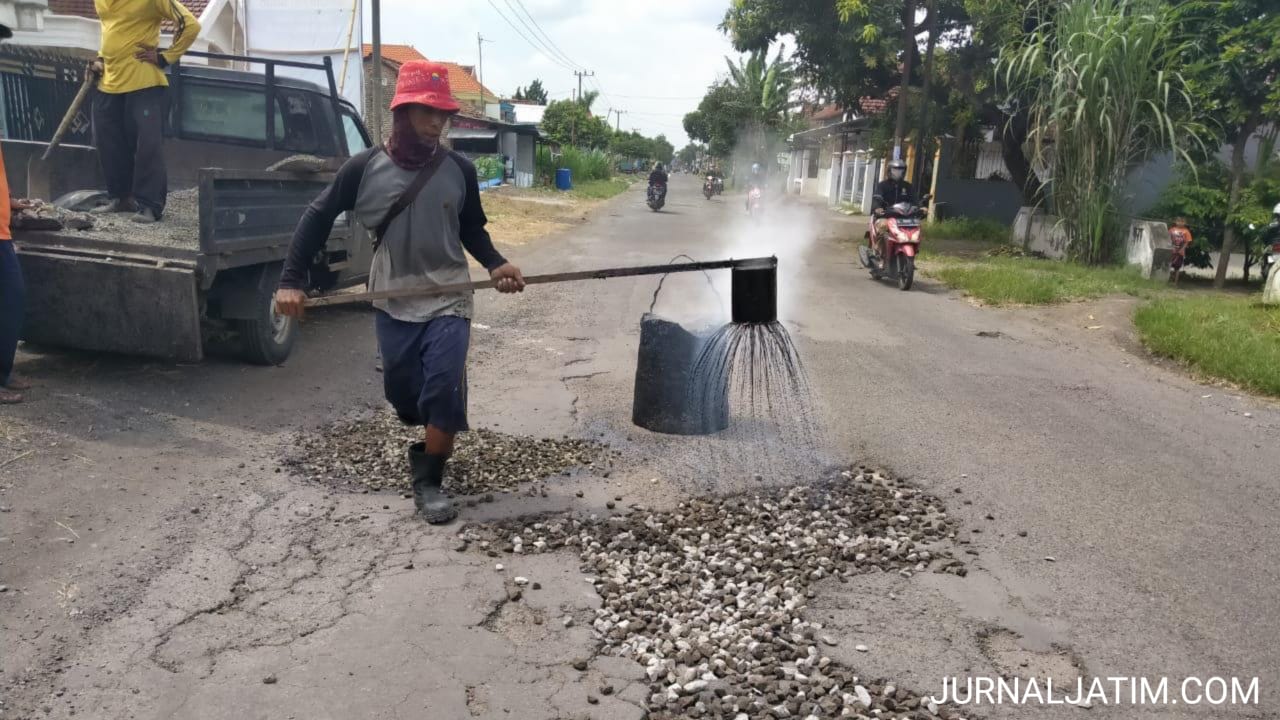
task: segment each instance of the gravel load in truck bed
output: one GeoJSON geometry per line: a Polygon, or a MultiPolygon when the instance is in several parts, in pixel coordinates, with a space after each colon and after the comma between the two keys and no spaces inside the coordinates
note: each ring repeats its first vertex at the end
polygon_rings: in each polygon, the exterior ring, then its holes
{"type": "Polygon", "coordinates": [[[198,189],[190,188],[169,193],[161,222],[150,224],[133,223],[130,214],[93,215],[95,227],[82,231],[70,231],[66,234],[111,241],[135,243],[141,245],[197,249],[199,244],[199,220],[198,189]]]}

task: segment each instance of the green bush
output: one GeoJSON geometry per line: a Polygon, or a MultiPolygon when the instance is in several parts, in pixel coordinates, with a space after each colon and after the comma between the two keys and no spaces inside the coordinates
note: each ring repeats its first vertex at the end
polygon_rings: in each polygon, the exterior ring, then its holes
{"type": "Polygon", "coordinates": [[[613,176],[612,160],[609,154],[599,150],[585,150],[569,146],[563,147],[559,155],[553,158],[550,147],[540,146],[535,157],[535,164],[539,182],[549,184],[554,181],[555,171],[560,168],[569,168],[573,182],[584,182],[590,180],[607,180],[613,176]]]}
{"type": "Polygon", "coordinates": [[[480,180],[489,180],[503,177],[505,168],[503,163],[500,158],[486,155],[475,158],[473,162],[476,168],[478,176],[480,180]]]}

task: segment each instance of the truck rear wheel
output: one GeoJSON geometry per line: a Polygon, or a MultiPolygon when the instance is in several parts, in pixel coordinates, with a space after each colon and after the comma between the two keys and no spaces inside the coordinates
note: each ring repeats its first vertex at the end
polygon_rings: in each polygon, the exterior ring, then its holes
{"type": "Polygon", "coordinates": [[[241,340],[242,356],[248,362],[261,365],[280,365],[289,357],[297,336],[298,324],[295,319],[278,314],[275,309],[274,292],[259,292],[255,304],[256,318],[236,321],[241,340]]]}

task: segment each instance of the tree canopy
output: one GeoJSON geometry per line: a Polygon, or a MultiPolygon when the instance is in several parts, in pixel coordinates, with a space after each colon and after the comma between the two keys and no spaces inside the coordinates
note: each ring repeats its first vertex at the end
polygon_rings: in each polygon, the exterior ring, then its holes
{"type": "Polygon", "coordinates": [[[532,102],[541,105],[546,105],[548,101],[548,94],[540,80],[541,79],[535,79],[525,88],[518,87],[513,97],[514,100],[532,102]]]}

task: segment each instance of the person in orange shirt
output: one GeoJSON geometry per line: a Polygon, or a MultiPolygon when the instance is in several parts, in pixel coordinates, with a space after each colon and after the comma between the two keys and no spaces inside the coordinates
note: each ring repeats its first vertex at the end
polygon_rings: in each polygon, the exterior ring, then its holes
{"type": "MultiPolygon", "coordinates": [[[[0,153],[0,404],[14,404],[22,401],[23,397],[19,391],[26,389],[28,385],[13,375],[13,366],[24,314],[25,288],[10,229],[11,214],[14,207],[23,207],[25,201],[18,201],[10,199],[9,188],[2,153],[0,153]]],[[[0,39],[12,38],[12,30],[6,25],[0,23],[0,39]]]]}
{"type": "Polygon", "coordinates": [[[1177,217],[1169,230],[1173,253],[1171,258],[1169,282],[1177,286],[1181,271],[1185,263],[1187,251],[1193,241],[1192,233],[1187,226],[1185,218],[1177,217]]]}

